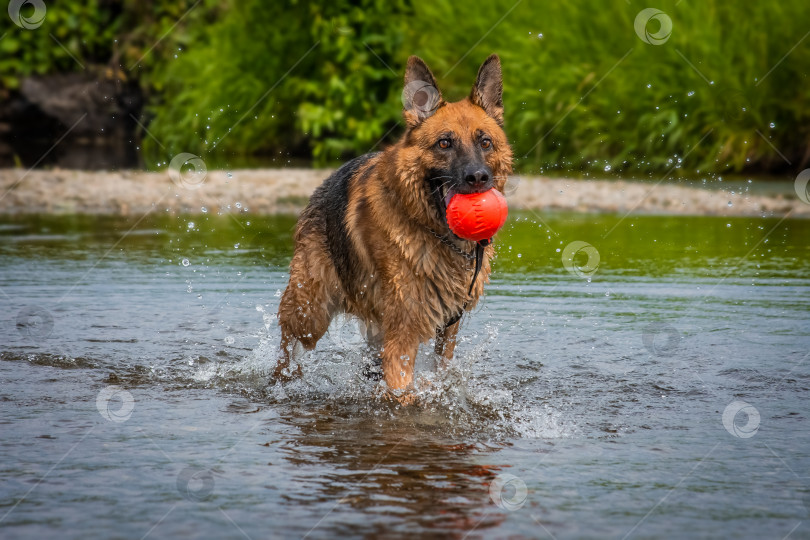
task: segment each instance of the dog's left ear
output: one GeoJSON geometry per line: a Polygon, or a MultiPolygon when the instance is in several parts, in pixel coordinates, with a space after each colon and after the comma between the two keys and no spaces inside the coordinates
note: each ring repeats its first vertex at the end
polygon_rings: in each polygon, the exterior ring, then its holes
{"type": "Polygon", "coordinates": [[[433,74],[423,60],[416,56],[411,56],[408,60],[404,80],[404,86],[402,94],[403,109],[403,115],[409,127],[414,128],[427,118],[433,115],[438,108],[445,105],[433,74]]]}
{"type": "Polygon", "coordinates": [[[471,92],[470,99],[473,104],[482,107],[487,113],[491,117],[501,126],[503,126],[503,115],[504,111],[502,99],[503,87],[501,65],[498,54],[491,54],[484,62],[479,69],[476,81],[471,92]]]}

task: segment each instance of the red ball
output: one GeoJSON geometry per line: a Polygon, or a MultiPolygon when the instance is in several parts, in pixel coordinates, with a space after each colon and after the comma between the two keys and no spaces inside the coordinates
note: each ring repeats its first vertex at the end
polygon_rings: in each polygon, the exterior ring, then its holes
{"type": "Polygon", "coordinates": [[[489,240],[502,227],[506,220],[508,213],[506,200],[500,192],[494,188],[485,192],[466,194],[454,194],[448,204],[446,210],[447,223],[454,234],[463,239],[474,241],[489,240]]]}

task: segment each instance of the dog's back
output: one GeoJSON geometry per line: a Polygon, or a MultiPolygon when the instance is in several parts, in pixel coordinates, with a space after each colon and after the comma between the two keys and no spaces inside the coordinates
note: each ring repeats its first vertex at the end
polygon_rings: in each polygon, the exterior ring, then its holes
{"type": "Polygon", "coordinates": [[[307,207],[300,217],[296,232],[296,243],[307,234],[321,235],[326,250],[344,291],[350,294],[355,290],[359,277],[357,255],[350,238],[346,220],[349,203],[349,184],[360,169],[380,153],[370,153],[355,158],[342,166],[325,180],[313,193],[307,207]]]}

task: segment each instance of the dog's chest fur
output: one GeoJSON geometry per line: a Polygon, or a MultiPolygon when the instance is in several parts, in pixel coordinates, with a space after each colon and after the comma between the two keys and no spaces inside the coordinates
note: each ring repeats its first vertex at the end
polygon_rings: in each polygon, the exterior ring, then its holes
{"type": "Polygon", "coordinates": [[[474,263],[442,243],[431,231],[425,207],[420,207],[424,199],[411,189],[406,200],[390,187],[390,178],[384,179],[386,167],[377,161],[385,156],[371,158],[348,180],[347,189],[349,194],[344,227],[349,234],[351,263],[341,277],[347,292],[347,310],[367,320],[382,323],[381,318],[400,319],[418,333],[421,339],[427,340],[463,309],[470,309],[476,304],[488,275],[491,249],[487,249],[483,266],[471,296],[468,292],[474,263]]]}

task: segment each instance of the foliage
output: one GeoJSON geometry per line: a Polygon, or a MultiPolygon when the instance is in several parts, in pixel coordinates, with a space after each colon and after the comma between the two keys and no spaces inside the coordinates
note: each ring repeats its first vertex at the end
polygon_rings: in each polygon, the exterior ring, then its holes
{"type": "Polygon", "coordinates": [[[418,53],[431,65],[446,98],[457,99],[467,95],[479,63],[492,51],[500,53],[504,65],[507,132],[515,145],[518,169],[531,172],[559,170],[659,177],[670,172],[769,171],[805,166],[810,156],[810,48],[805,21],[810,20],[810,2],[791,0],[775,3],[689,2],[662,0],[656,6],[672,19],[672,32],[665,44],[644,43],[634,31],[634,18],[647,4],[639,1],[606,3],[595,0],[501,0],[473,5],[435,0],[339,0],[325,4],[300,1],[223,0],[132,2],[93,0],[83,2],[49,1],[46,23],[36,31],[22,30],[5,20],[0,27],[0,86],[13,89],[26,74],[80,69],[65,49],[84,64],[120,68],[122,76],[137,77],[151,96],[145,145],[152,162],[167,160],[178,152],[231,156],[261,154],[314,158],[318,164],[364,152],[399,135],[401,77],[406,57],[418,53]]]}
{"type": "MultiPolygon", "coordinates": [[[[211,12],[215,2],[210,0],[199,5],[187,0],[165,0],[141,3],[118,0],[90,0],[82,2],[60,0],[45,2],[46,11],[40,27],[33,29],[19,28],[4,12],[0,19],[0,87],[9,90],[17,89],[23,76],[71,71],[94,70],[119,79],[137,78],[149,89],[151,69],[166,62],[178,42],[182,43],[185,34],[181,31],[174,32],[177,21],[182,18],[188,23],[211,12]]],[[[30,15],[34,12],[30,4],[24,4],[22,15],[30,15]]]]}
{"type": "Polygon", "coordinates": [[[647,3],[581,1],[521,3],[476,46],[476,41],[510,7],[497,2],[479,6],[472,18],[456,3],[427,3],[416,10],[422,16],[416,49],[440,72],[448,69],[472,47],[466,60],[451,73],[459,91],[465,91],[477,61],[493,50],[500,53],[504,64],[507,131],[513,140],[522,170],[568,170],[663,174],[675,168],[706,172],[751,169],[772,169],[786,166],[776,147],[796,165],[810,156],[810,89],[807,85],[810,47],[798,47],[780,64],[780,59],[806,35],[810,4],[796,0],[779,3],[681,2],[663,0],[656,5],[671,17],[673,27],[670,39],[661,45],[646,44],[635,34],[633,21],[647,3]],[[450,33],[440,21],[454,20],[450,33]]]}
{"type": "Polygon", "coordinates": [[[343,1],[320,5],[307,2],[267,3],[260,0],[233,2],[223,17],[206,32],[207,41],[168,64],[160,79],[165,89],[162,102],[155,107],[155,119],[149,130],[173,153],[183,151],[204,153],[246,154],[258,152],[304,152],[319,160],[370,150],[383,135],[397,124],[398,109],[385,104],[399,84],[400,74],[386,66],[396,65],[395,52],[404,49],[400,23],[408,13],[406,3],[381,0],[343,1]]]}

